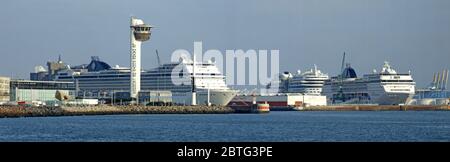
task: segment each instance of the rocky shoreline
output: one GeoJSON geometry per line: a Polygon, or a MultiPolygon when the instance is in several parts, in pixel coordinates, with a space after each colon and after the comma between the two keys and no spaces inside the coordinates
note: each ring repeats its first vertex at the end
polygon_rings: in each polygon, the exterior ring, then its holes
{"type": "Polygon", "coordinates": [[[228,107],[222,106],[158,106],[118,106],[100,105],[98,106],[72,106],[50,107],[36,107],[14,106],[0,106],[0,118],[15,117],[33,117],[56,116],[63,116],[86,115],[104,115],[127,114],[223,114],[234,113],[234,110],[228,107]]]}
{"type": "MultiPolygon", "coordinates": [[[[224,106],[146,106],[121,106],[99,105],[97,106],[70,106],[50,107],[46,106],[42,107],[12,106],[0,106],[0,118],[27,117],[63,116],[98,115],[107,115],[130,114],[220,114],[241,113],[239,110],[224,106]]],[[[315,106],[307,107],[299,111],[450,111],[450,106],[446,105],[436,106],[391,106],[369,105],[344,105],[340,106],[315,106]]],[[[250,113],[249,111],[244,113],[250,113]]]]}

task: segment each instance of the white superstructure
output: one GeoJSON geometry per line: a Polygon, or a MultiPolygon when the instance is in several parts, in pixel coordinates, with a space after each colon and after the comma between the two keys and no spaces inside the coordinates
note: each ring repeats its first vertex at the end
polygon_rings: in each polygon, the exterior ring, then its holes
{"type": "MultiPolygon", "coordinates": [[[[229,88],[226,84],[225,77],[213,63],[204,63],[196,62],[195,87],[193,87],[191,81],[193,74],[193,62],[190,60],[183,60],[179,62],[164,64],[156,68],[141,72],[141,87],[142,91],[148,91],[152,90],[163,91],[171,91],[173,96],[173,100],[176,104],[191,105],[192,101],[192,90],[193,88],[197,91],[196,98],[197,104],[206,105],[208,100],[208,89],[210,92],[210,103],[213,105],[227,105],[230,100],[236,95],[237,91],[229,88]],[[174,84],[172,78],[178,78],[181,76],[186,76],[181,79],[188,80],[181,85],[174,84]],[[179,72],[173,72],[175,67],[180,67],[184,69],[179,72]]],[[[116,66],[112,67],[93,56],[93,59],[89,65],[83,66],[77,66],[59,71],[55,80],[64,81],[75,81],[78,93],[77,96],[84,98],[91,98],[108,99],[112,98],[115,92],[129,92],[130,82],[130,68],[116,66]]]]}
{"type": "Polygon", "coordinates": [[[380,72],[374,70],[373,74],[365,74],[362,78],[358,78],[353,68],[348,64],[340,76],[331,78],[331,79],[325,82],[323,94],[327,96],[328,103],[333,104],[368,104],[391,105],[405,104],[412,98],[415,93],[415,83],[410,73],[402,74],[398,73],[390,66],[388,62],[385,62],[380,72]]]}
{"type": "Polygon", "coordinates": [[[305,72],[301,72],[299,69],[296,74],[292,74],[288,72],[283,73],[281,77],[280,76],[281,81],[281,85],[282,89],[281,92],[290,93],[302,93],[310,95],[320,95],[325,81],[329,79],[329,78],[328,74],[323,73],[319,70],[318,69],[316,65],[313,66],[315,67],[305,72]]]}

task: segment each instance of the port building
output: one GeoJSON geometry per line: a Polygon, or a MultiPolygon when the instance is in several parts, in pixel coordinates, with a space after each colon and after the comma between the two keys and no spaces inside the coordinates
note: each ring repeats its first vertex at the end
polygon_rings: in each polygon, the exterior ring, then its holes
{"type": "Polygon", "coordinates": [[[237,95],[227,106],[234,107],[247,107],[255,103],[251,102],[262,103],[266,103],[270,105],[270,110],[289,110],[300,107],[317,106],[327,106],[327,101],[326,96],[306,94],[296,93],[281,93],[279,94],[255,95],[248,94],[242,95],[237,95]]]}
{"type": "Polygon", "coordinates": [[[70,96],[74,96],[75,92],[75,86],[73,82],[49,81],[43,81],[21,80],[10,80],[9,85],[10,96],[9,100],[16,102],[26,102],[39,101],[46,102],[59,101],[55,96],[57,91],[61,93],[67,94],[70,96]]]}
{"type": "Polygon", "coordinates": [[[10,100],[10,78],[8,77],[0,77],[0,102],[6,102],[10,100]]]}

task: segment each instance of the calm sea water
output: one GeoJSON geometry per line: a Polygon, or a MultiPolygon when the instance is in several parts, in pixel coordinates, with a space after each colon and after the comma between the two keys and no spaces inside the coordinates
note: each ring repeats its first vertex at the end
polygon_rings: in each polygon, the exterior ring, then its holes
{"type": "Polygon", "coordinates": [[[189,115],[124,115],[90,116],[46,117],[20,118],[0,118],[0,141],[243,141],[264,141],[268,142],[279,141],[450,141],[450,111],[409,111],[405,112],[393,111],[371,112],[358,111],[350,112],[272,112],[268,114],[221,114],[189,115]]]}

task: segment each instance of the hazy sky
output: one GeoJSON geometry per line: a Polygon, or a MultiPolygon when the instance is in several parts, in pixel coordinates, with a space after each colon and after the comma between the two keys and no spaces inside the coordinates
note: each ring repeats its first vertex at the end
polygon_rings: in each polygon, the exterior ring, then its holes
{"type": "Polygon", "coordinates": [[[227,49],[280,49],[280,71],[289,71],[304,70],[316,64],[324,71],[335,76],[340,68],[342,54],[344,50],[348,55],[347,59],[357,71],[358,75],[369,73],[375,68],[379,70],[386,59],[400,72],[412,71],[413,76],[421,87],[431,82],[432,73],[449,67],[450,57],[450,1],[446,0],[241,0],[146,0],[140,1],[78,0],[2,0],[0,3],[0,75],[28,78],[29,72],[33,71],[35,65],[44,65],[47,60],[56,60],[60,53],[64,61],[70,64],[88,63],[91,56],[99,56],[103,60],[113,65],[129,66],[129,16],[134,15],[155,26],[151,40],[143,44],[143,67],[147,69],[157,66],[154,50],[158,49],[163,61],[168,63],[171,53],[176,49],[184,49],[193,50],[193,41],[203,41],[203,49],[218,49],[224,52],[227,49]]]}

